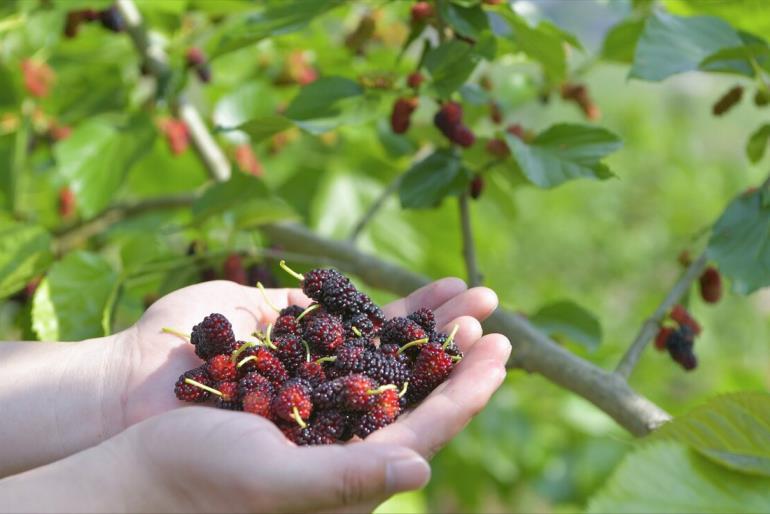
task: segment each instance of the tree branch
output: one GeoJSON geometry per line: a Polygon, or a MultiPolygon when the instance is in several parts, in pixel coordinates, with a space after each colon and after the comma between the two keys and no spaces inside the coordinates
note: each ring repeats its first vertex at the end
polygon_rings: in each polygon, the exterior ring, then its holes
{"type": "MultiPolygon", "coordinates": [[[[670,419],[669,415],[657,406],[631,389],[622,378],[574,355],[557,344],[541,332],[526,319],[499,307],[485,323],[485,329],[502,333],[512,341],[515,349],[508,366],[540,374],[554,383],[587,399],[610,416],[632,434],[640,436],[648,433],[670,419]]],[[[318,235],[299,225],[287,223],[264,226],[262,231],[275,243],[281,245],[284,249],[335,261],[341,270],[356,275],[369,285],[401,295],[406,295],[429,282],[429,278],[359,251],[348,242],[330,240],[318,235]]]]}
{"type": "Polygon", "coordinates": [[[61,255],[79,246],[88,239],[105,231],[112,225],[129,217],[138,215],[150,211],[181,208],[191,206],[195,199],[196,195],[173,196],[152,198],[132,203],[118,204],[108,208],[94,218],[64,227],[54,234],[57,236],[55,243],[55,254],[61,255]]]}
{"type": "Polygon", "coordinates": [[[462,252],[466,268],[466,272],[468,283],[472,288],[481,285],[482,281],[482,276],[478,269],[470,216],[470,212],[467,192],[463,192],[458,198],[461,225],[462,241],[462,252]]]}
{"type": "MultiPolygon", "coordinates": [[[[671,418],[666,413],[647,399],[635,393],[620,376],[603,370],[560,347],[522,317],[499,308],[486,322],[486,328],[498,331],[508,336],[514,344],[514,352],[508,367],[516,367],[540,374],[557,384],[582,396],[604,411],[634,435],[644,435],[671,418]]],[[[300,225],[284,223],[264,226],[263,231],[276,243],[281,244],[285,250],[315,256],[321,260],[333,260],[340,269],[357,275],[370,285],[402,295],[406,295],[429,282],[428,278],[358,251],[350,242],[333,241],[317,235],[300,225]]],[[[133,0],[118,0],[118,6],[128,23],[128,30],[137,49],[146,60],[151,71],[161,78],[167,68],[162,51],[156,54],[148,40],[133,0]]],[[[203,123],[189,127],[196,148],[216,180],[226,180],[230,173],[229,163],[226,170],[217,168],[227,160],[218,158],[222,153],[214,140],[212,145],[206,144],[206,136],[211,137],[203,123]]]]}
{"type": "MultiPolygon", "coordinates": [[[[213,178],[218,181],[227,181],[231,174],[231,168],[228,159],[207,128],[196,108],[188,102],[184,95],[180,95],[177,104],[178,114],[188,129],[192,143],[213,178]]],[[[161,85],[166,84],[171,74],[168,62],[168,58],[163,48],[149,37],[143,23],[142,17],[133,0],[117,0],[116,4],[126,23],[126,29],[137,51],[142,58],[148,69],[156,78],[161,85]]]]}
{"type": "Polygon", "coordinates": [[[679,302],[694,281],[702,274],[707,262],[705,252],[691,263],[654,312],[643,324],[633,342],[615,369],[615,373],[626,380],[631,375],[644,349],[648,343],[656,334],[663,320],[672,307],[679,302]]]}
{"type": "Polygon", "coordinates": [[[351,232],[348,240],[352,242],[358,238],[366,226],[379,211],[381,209],[388,197],[396,191],[400,185],[403,175],[404,174],[400,174],[390,182],[390,184],[383,190],[379,196],[362,217],[356,224],[351,232]]]}

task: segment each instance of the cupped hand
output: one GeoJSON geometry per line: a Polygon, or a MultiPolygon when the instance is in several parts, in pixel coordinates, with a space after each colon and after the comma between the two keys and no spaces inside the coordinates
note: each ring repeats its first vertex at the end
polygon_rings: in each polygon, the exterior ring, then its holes
{"type": "MultiPolygon", "coordinates": [[[[421,307],[428,307],[435,311],[438,326],[448,331],[454,324],[460,325],[455,340],[466,355],[448,379],[415,409],[403,415],[393,424],[371,435],[366,441],[396,444],[411,448],[426,457],[430,456],[462,429],[477,412],[481,410],[505,377],[505,363],[510,352],[510,344],[504,336],[497,334],[482,336],[480,321],[489,316],[497,306],[497,298],[494,292],[486,288],[467,288],[460,279],[447,278],[432,283],[384,307],[387,317],[404,315],[421,307]]],[[[243,339],[258,327],[263,327],[276,318],[276,313],[259,290],[226,281],[213,281],[187,287],[163,297],[151,306],[136,325],[118,341],[118,352],[131,368],[122,396],[123,422],[128,426],[160,413],[184,406],[173,394],[173,384],[181,373],[201,364],[191,345],[178,336],[162,332],[166,326],[188,334],[193,326],[211,312],[220,312],[230,320],[237,338],[243,339]]],[[[311,302],[299,289],[269,289],[265,291],[271,303],[279,308],[292,304],[307,305],[311,302]]]]}

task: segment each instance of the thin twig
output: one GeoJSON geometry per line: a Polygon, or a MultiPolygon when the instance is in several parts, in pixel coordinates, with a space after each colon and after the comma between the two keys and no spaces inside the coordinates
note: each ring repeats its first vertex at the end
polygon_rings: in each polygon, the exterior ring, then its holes
{"type": "MultiPolygon", "coordinates": [[[[218,181],[227,181],[231,174],[230,164],[226,156],[209,131],[196,108],[188,102],[184,95],[180,95],[177,101],[177,109],[179,117],[183,120],[189,133],[192,143],[212,177],[218,181]]],[[[148,69],[156,78],[160,86],[165,87],[171,74],[166,53],[162,47],[148,35],[140,13],[133,0],[117,0],[116,5],[124,19],[126,23],[126,30],[148,69]]]]}
{"type": "Polygon", "coordinates": [[[152,211],[190,207],[196,198],[194,195],[179,195],[146,199],[138,202],[114,205],[108,208],[94,218],[64,227],[56,233],[55,252],[60,255],[65,253],[78,246],[93,236],[101,233],[113,225],[127,218],[135,216],[152,211]]]}
{"type": "MultiPolygon", "coordinates": [[[[559,345],[523,317],[499,307],[484,323],[484,332],[499,332],[507,336],[512,342],[514,348],[508,367],[539,373],[555,384],[589,400],[633,434],[641,436],[650,432],[670,419],[669,415],[659,407],[634,391],[622,378],[575,355],[559,345]]],[[[314,233],[305,227],[290,222],[263,226],[262,230],[273,243],[281,245],[285,249],[336,261],[338,269],[357,276],[370,286],[405,296],[430,282],[427,277],[360,251],[348,242],[329,239],[314,233]]]]}
{"type": "Polygon", "coordinates": [[[478,269],[470,216],[470,212],[467,192],[463,192],[458,199],[459,209],[461,221],[462,235],[462,251],[466,267],[467,280],[470,287],[475,287],[481,285],[482,281],[482,276],[478,269]]]}
{"type": "Polygon", "coordinates": [[[641,355],[648,342],[655,336],[664,318],[674,305],[680,302],[681,298],[685,295],[693,281],[701,275],[707,263],[707,258],[705,252],[691,263],[654,312],[643,324],[633,342],[622,358],[615,370],[616,374],[626,379],[630,376],[636,366],[641,355]]]}
{"type": "Polygon", "coordinates": [[[390,195],[394,193],[399,188],[403,175],[399,175],[392,180],[388,186],[384,189],[376,200],[356,224],[348,238],[349,241],[354,242],[360,235],[363,230],[379,211],[383,206],[390,195]]]}

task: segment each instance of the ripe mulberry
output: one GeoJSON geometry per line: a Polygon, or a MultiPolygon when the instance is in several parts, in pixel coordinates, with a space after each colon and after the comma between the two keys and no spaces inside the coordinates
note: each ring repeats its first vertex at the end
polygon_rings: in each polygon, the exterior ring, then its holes
{"type": "Polygon", "coordinates": [[[209,392],[192,384],[187,383],[184,379],[191,379],[206,386],[210,386],[212,382],[206,371],[205,366],[201,366],[192,370],[187,371],[180,376],[175,385],[174,391],[177,398],[184,401],[191,402],[205,402],[210,396],[209,392]]]}
{"type": "Polygon", "coordinates": [[[230,323],[222,314],[216,313],[212,313],[192,329],[190,341],[195,347],[195,352],[202,360],[207,360],[215,355],[226,353],[226,349],[236,340],[230,323]]]}
{"type": "Polygon", "coordinates": [[[704,271],[699,280],[700,293],[704,301],[708,303],[716,303],[720,300],[722,293],[722,285],[721,276],[718,270],[715,267],[711,266],[704,271]]]}

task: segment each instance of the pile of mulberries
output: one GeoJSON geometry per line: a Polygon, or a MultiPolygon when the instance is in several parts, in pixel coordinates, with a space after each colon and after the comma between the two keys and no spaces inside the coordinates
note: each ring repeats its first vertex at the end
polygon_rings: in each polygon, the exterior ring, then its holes
{"type": "Polygon", "coordinates": [[[179,400],[200,403],[210,401],[217,407],[260,415],[274,422],[288,439],[300,445],[330,444],[358,437],[362,438],[395,421],[400,414],[418,403],[447,378],[463,355],[453,341],[455,332],[448,334],[437,331],[434,312],[424,307],[408,315],[386,320],[383,311],[365,294],[357,290],[349,279],[334,269],[315,269],[301,276],[281,263],[282,267],[301,281],[302,291],[314,302],[307,308],[292,305],[280,310],[277,319],[263,330],[254,332],[257,341],[238,341],[229,321],[222,314],[212,313],[193,327],[189,340],[204,364],[182,374],[173,388],[179,400]]]}

